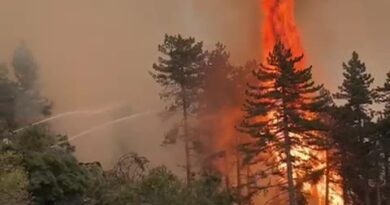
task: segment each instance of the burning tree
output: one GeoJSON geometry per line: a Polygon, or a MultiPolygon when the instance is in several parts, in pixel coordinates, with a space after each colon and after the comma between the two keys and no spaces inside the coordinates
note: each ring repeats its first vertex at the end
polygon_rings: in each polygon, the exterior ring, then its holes
{"type": "Polygon", "coordinates": [[[312,78],[311,67],[300,69],[296,67],[303,59],[303,55],[297,57],[293,56],[292,51],[279,42],[274,47],[267,59],[267,65],[256,64],[253,73],[258,82],[254,85],[250,83],[246,92],[247,98],[244,108],[245,116],[239,127],[240,131],[247,133],[254,139],[249,143],[242,144],[242,149],[246,155],[246,163],[261,164],[262,168],[256,173],[257,183],[259,178],[266,178],[270,180],[267,184],[257,186],[257,190],[267,190],[271,188],[281,188],[282,193],[288,192],[289,204],[296,205],[304,198],[300,191],[304,183],[310,180],[318,180],[322,172],[315,169],[316,158],[313,152],[308,151],[315,145],[319,145],[322,140],[317,131],[323,130],[324,126],[317,115],[327,105],[328,97],[326,92],[321,92],[324,86],[315,84],[312,78]],[[276,181],[271,182],[272,175],[276,181]]]}

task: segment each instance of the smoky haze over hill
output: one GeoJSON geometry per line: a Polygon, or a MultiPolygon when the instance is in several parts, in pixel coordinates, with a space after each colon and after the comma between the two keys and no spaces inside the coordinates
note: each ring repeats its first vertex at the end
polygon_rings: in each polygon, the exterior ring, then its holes
{"type": "MultiPolygon", "coordinates": [[[[194,4],[180,0],[163,1],[159,0],[147,1],[125,0],[114,1],[92,0],[78,0],[56,1],[46,0],[28,1],[0,0],[2,6],[0,10],[0,27],[2,31],[0,39],[0,60],[9,64],[14,49],[22,39],[33,52],[40,66],[42,92],[54,102],[54,113],[76,110],[95,110],[112,106],[118,108],[111,113],[91,116],[85,115],[67,116],[52,122],[53,128],[58,131],[66,133],[71,136],[114,118],[125,116],[130,113],[164,109],[158,95],[159,88],[148,73],[158,56],[157,45],[162,42],[164,33],[192,35],[199,40],[204,40],[207,48],[220,40],[229,46],[238,63],[248,56],[254,57],[258,46],[252,43],[257,40],[256,11],[255,3],[242,3],[233,5],[235,1],[198,1],[194,4]],[[214,13],[223,10],[225,14],[214,13]]],[[[159,164],[165,163],[172,167],[178,165],[181,158],[177,153],[182,151],[181,145],[162,149],[160,145],[163,139],[164,127],[169,127],[157,117],[151,115],[120,123],[108,129],[100,129],[72,142],[76,145],[77,155],[82,161],[100,160],[107,165],[124,153],[134,151],[147,156],[150,160],[159,164]]]]}
{"type": "MultiPolygon", "coordinates": [[[[258,0],[193,0],[153,0],[149,1],[131,0],[108,1],[104,0],[36,0],[32,1],[12,0],[0,0],[0,61],[9,63],[14,49],[20,41],[24,40],[35,56],[40,65],[41,85],[46,96],[54,102],[54,113],[87,109],[97,109],[108,106],[119,107],[115,112],[94,116],[71,116],[52,122],[53,129],[71,136],[115,117],[121,117],[134,112],[163,109],[163,105],[158,96],[159,87],[148,74],[158,55],[157,45],[162,42],[164,33],[190,35],[205,42],[206,48],[211,48],[218,40],[227,45],[236,64],[258,56],[260,44],[258,4],[258,0]]],[[[390,41],[379,41],[390,34],[386,21],[390,16],[384,10],[390,6],[387,0],[366,1],[362,0],[337,0],[319,1],[301,0],[297,6],[298,14],[297,19],[303,35],[305,45],[310,61],[314,66],[314,74],[332,90],[341,80],[341,62],[349,59],[352,50],[358,50],[378,81],[383,79],[382,74],[388,70],[390,41]],[[379,22],[374,25],[367,22],[379,22]]],[[[165,126],[157,116],[149,115],[144,117],[99,130],[74,141],[77,151],[77,156],[83,161],[99,160],[108,165],[121,154],[130,151],[134,151],[146,156],[155,163],[176,166],[181,159],[181,147],[169,148],[160,148],[165,126]]]]}

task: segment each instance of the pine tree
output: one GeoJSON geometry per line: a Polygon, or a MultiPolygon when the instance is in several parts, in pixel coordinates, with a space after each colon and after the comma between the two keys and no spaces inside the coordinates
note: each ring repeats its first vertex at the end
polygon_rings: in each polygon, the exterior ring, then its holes
{"type": "Polygon", "coordinates": [[[388,72],[386,76],[387,77],[383,85],[376,90],[379,92],[378,98],[378,102],[384,104],[384,108],[377,124],[378,126],[378,132],[380,144],[382,150],[381,154],[383,154],[383,165],[382,169],[384,174],[383,180],[385,183],[385,190],[389,190],[383,192],[383,196],[385,196],[386,204],[390,204],[390,147],[390,72],[388,72]]]}
{"type": "Polygon", "coordinates": [[[343,63],[343,73],[344,79],[342,84],[338,89],[339,91],[334,95],[335,99],[347,101],[344,105],[338,107],[333,114],[338,126],[337,130],[334,134],[334,139],[338,145],[340,160],[340,173],[343,179],[343,191],[345,205],[355,201],[364,201],[365,205],[370,203],[368,183],[369,176],[368,169],[372,166],[368,155],[373,144],[373,140],[371,139],[372,133],[371,129],[373,125],[368,106],[372,104],[375,92],[371,87],[374,80],[372,76],[367,72],[365,64],[359,59],[359,55],[354,51],[351,59],[347,63],[343,63]],[[350,193],[355,193],[353,198],[350,193]]]}
{"type": "Polygon", "coordinates": [[[363,120],[369,120],[367,106],[373,103],[374,90],[370,88],[374,80],[371,74],[367,73],[365,63],[361,62],[357,53],[353,52],[351,61],[350,59],[348,63],[349,64],[343,63],[344,74],[343,72],[344,79],[342,85],[338,87],[339,92],[338,92],[333,96],[337,99],[348,101],[344,106],[352,110],[354,115],[353,116],[353,123],[357,124],[361,124],[363,120]]]}
{"type": "Polygon", "coordinates": [[[154,72],[151,72],[152,77],[164,88],[160,95],[161,99],[165,100],[169,102],[168,110],[173,111],[180,109],[182,111],[183,121],[183,133],[185,148],[186,169],[187,181],[188,185],[191,185],[192,172],[191,165],[191,146],[192,138],[189,131],[189,113],[196,111],[199,104],[199,93],[201,92],[204,79],[204,55],[202,42],[196,42],[193,37],[185,38],[180,35],[170,36],[172,35],[166,35],[163,44],[159,45],[158,48],[159,52],[163,54],[163,57],[158,57],[158,63],[153,64],[154,72]]]}
{"type": "Polygon", "coordinates": [[[327,101],[327,96],[319,93],[323,89],[323,85],[316,85],[312,79],[311,67],[300,69],[296,67],[303,58],[303,56],[294,57],[290,49],[286,48],[282,43],[277,43],[267,59],[267,65],[261,64],[252,72],[258,81],[254,84],[249,84],[246,92],[247,96],[247,100],[244,108],[245,116],[239,130],[249,134],[255,141],[243,145],[243,149],[252,163],[261,162],[268,168],[261,170],[259,176],[268,178],[272,175],[281,176],[285,181],[275,184],[270,184],[257,188],[266,189],[273,187],[279,187],[288,192],[289,200],[289,205],[296,205],[303,200],[299,191],[305,181],[313,178],[315,171],[311,165],[316,157],[305,151],[305,148],[309,148],[317,143],[320,138],[314,131],[319,131],[325,129],[317,114],[323,109],[327,101]],[[309,159],[304,160],[302,156],[309,159]]]}

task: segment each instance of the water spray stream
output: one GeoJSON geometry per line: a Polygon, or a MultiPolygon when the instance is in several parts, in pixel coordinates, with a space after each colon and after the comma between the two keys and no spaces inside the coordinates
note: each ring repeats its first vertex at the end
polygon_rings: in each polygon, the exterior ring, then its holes
{"type": "Polygon", "coordinates": [[[128,116],[123,117],[106,122],[100,125],[95,126],[77,134],[69,138],[69,140],[70,142],[75,140],[83,136],[98,130],[115,124],[125,121],[134,119],[140,117],[152,114],[157,112],[148,111],[146,112],[132,114],[128,116]]]}
{"type": "Polygon", "coordinates": [[[60,113],[54,116],[49,117],[39,121],[35,122],[28,126],[24,127],[14,130],[14,132],[19,132],[31,126],[34,126],[39,125],[44,123],[49,122],[56,119],[62,118],[67,116],[76,115],[97,115],[101,114],[106,113],[113,110],[119,106],[120,105],[116,105],[114,106],[107,106],[103,108],[96,110],[81,110],[71,111],[60,113]]]}

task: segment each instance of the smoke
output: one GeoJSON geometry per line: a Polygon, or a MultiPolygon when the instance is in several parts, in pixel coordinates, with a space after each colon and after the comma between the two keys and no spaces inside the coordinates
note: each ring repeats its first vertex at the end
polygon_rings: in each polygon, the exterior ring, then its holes
{"type": "Polygon", "coordinates": [[[386,40],[390,34],[390,27],[386,25],[390,15],[385,9],[390,7],[390,2],[385,0],[366,1],[364,0],[345,0],[341,1],[335,0],[320,1],[302,0],[297,0],[297,18],[300,30],[303,36],[303,43],[308,56],[309,63],[313,65],[314,74],[316,79],[324,84],[333,91],[341,84],[342,78],[342,68],[341,63],[349,60],[354,50],[358,52],[362,60],[366,62],[367,70],[371,72],[376,79],[377,84],[383,83],[386,72],[390,71],[390,62],[389,58],[390,42],[386,40]]]}
{"type": "MultiPolygon", "coordinates": [[[[204,40],[206,48],[212,47],[215,42],[220,41],[225,44],[231,52],[233,63],[242,63],[246,60],[259,57],[260,33],[259,1],[225,0],[152,0],[148,1],[132,0],[107,1],[103,0],[64,0],[60,1],[44,0],[25,1],[21,0],[0,0],[1,5],[0,10],[0,61],[9,63],[13,52],[20,40],[24,40],[39,62],[43,94],[54,102],[54,114],[75,110],[83,110],[120,102],[129,102],[118,114],[108,113],[97,116],[74,115],[52,121],[52,127],[57,131],[72,136],[85,130],[121,116],[153,109],[163,109],[164,105],[158,97],[159,87],[147,73],[158,57],[157,44],[162,42],[164,33],[181,33],[194,36],[199,40],[204,40]]],[[[352,51],[356,49],[367,63],[368,68],[377,78],[377,83],[383,79],[383,73],[388,70],[390,41],[385,41],[390,33],[390,28],[385,26],[390,14],[385,10],[390,7],[390,2],[385,0],[368,1],[364,0],[329,0],[325,1],[297,0],[298,25],[303,36],[303,43],[317,79],[333,90],[341,81],[341,62],[349,59],[352,51]]],[[[136,120],[127,121],[93,132],[94,137],[80,138],[75,142],[78,158],[84,161],[100,160],[105,165],[110,165],[123,153],[133,151],[146,156],[154,163],[160,164],[164,163],[173,168],[183,159],[180,145],[173,148],[161,148],[162,136],[172,122],[163,122],[158,117],[149,115],[136,120]]]]}
{"type": "MultiPolygon", "coordinates": [[[[157,45],[162,42],[164,33],[191,35],[204,42],[207,49],[219,41],[226,44],[236,62],[241,62],[258,54],[257,1],[217,0],[185,0],[153,0],[149,1],[129,0],[108,1],[104,0],[66,0],[61,1],[43,0],[28,1],[16,0],[0,0],[1,5],[0,12],[0,60],[9,64],[13,51],[18,45],[20,41],[24,40],[33,53],[40,68],[40,84],[44,95],[54,102],[54,115],[75,110],[91,110],[114,103],[127,102],[120,110],[94,115],[69,115],[49,122],[55,131],[73,136],[81,132],[122,116],[147,110],[161,110],[165,107],[158,97],[159,87],[148,74],[152,64],[158,57],[157,45]]],[[[83,161],[100,160],[105,166],[109,166],[122,154],[132,151],[148,157],[154,164],[165,164],[174,169],[183,159],[181,145],[162,148],[163,135],[173,122],[163,122],[159,117],[149,115],[137,119],[122,122],[90,133],[91,136],[79,138],[73,142],[76,147],[76,156],[83,161]]]]}

